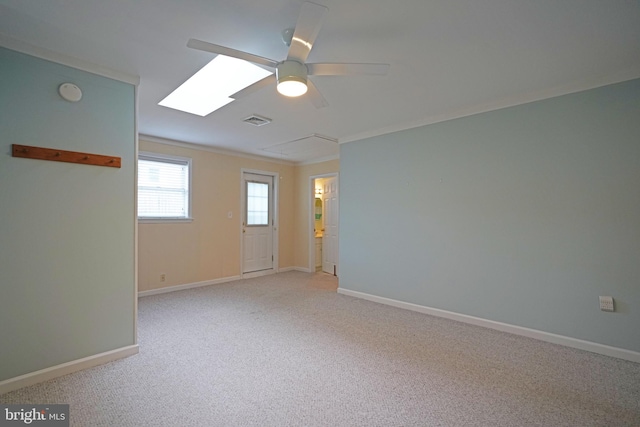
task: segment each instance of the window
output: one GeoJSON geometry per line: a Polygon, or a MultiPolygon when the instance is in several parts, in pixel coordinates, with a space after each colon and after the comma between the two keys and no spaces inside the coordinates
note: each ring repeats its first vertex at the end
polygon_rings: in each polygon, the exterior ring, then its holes
{"type": "Polygon", "coordinates": [[[140,153],[138,160],[138,218],[144,220],[183,220],[190,219],[190,179],[191,159],[147,153],[140,153]]]}

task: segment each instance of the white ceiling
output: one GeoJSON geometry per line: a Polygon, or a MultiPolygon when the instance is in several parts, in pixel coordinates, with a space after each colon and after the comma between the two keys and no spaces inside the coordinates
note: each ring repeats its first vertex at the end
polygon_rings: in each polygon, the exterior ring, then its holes
{"type": "Polygon", "coordinates": [[[327,144],[327,137],[341,142],[613,82],[640,77],[640,1],[629,0],[314,0],[330,8],[307,62],[378,62],[391,64],[388,76],[311,77],[330,105],[318,110],[308,100],[283,98],[272,86],[232,103],[204,118],[157,106],[158,102],[215,56],[185,47],[191,37],[277,60],[285,59],[287,51],[279,32],[295,25],[302,0],[0,0],[0,32],[3,40],[19,41],[140,78],[138,127],[140,134],[298,162],[313,160],[337,154],[337,145],[327,144]],[[273,123],[257,127],[241,122],[252,113],[272,119],[273,123]],[[299,140],[311,150],[293,149],[291,142],[299,140]],[[313,149],[313,140],[318,140],[321,147],[313,149]],[[275,145],[289,148],[279,152],[275,145]]]}

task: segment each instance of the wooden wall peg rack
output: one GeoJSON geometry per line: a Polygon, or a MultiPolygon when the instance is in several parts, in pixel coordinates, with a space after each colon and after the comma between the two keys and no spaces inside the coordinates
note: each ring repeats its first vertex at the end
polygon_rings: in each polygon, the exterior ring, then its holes
{"type": "Polygon", "coordinates": [[[12,144],[12,156],[17,157],[46,160],[84,164],[91,165],[121,168],[121,158],[119,157],[69,151],[29,146],[12,144]]]}

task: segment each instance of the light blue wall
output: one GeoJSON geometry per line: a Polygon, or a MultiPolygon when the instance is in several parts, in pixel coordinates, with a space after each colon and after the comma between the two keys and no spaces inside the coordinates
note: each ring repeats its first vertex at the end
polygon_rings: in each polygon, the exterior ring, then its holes
{"type": "Polygon", "coordinates": [[[1,48],[0,50],[0,381],[45,368],[134,344],[134,156],[135,144],[134,121],[134,86],[1,48]],[[10,157],[13,143],[122,157],[122,169],[10,157]],[[81,102],[69,103],[58,96],[57,89],[62,82],[73,82],[84,91],[81,102]]]}
{"type": "Polygon", "coordinates": [[[640,79],[341,145],[340,287],[347,289],[640,352],[640,79]],[[598,295],[614,296],[617,313],[600,312],[598,295]]]}

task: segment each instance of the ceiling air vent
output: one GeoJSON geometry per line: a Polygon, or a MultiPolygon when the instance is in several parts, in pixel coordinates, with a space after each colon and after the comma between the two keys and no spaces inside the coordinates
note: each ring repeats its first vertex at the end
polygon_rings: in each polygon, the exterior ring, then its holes
{"type": "Polygon", "coordinates": [[[252,115],[242,120],[245,122],[255,126],[260,126],[268,124],[273,120],[267,118],[256,115],[252,115]]]}

